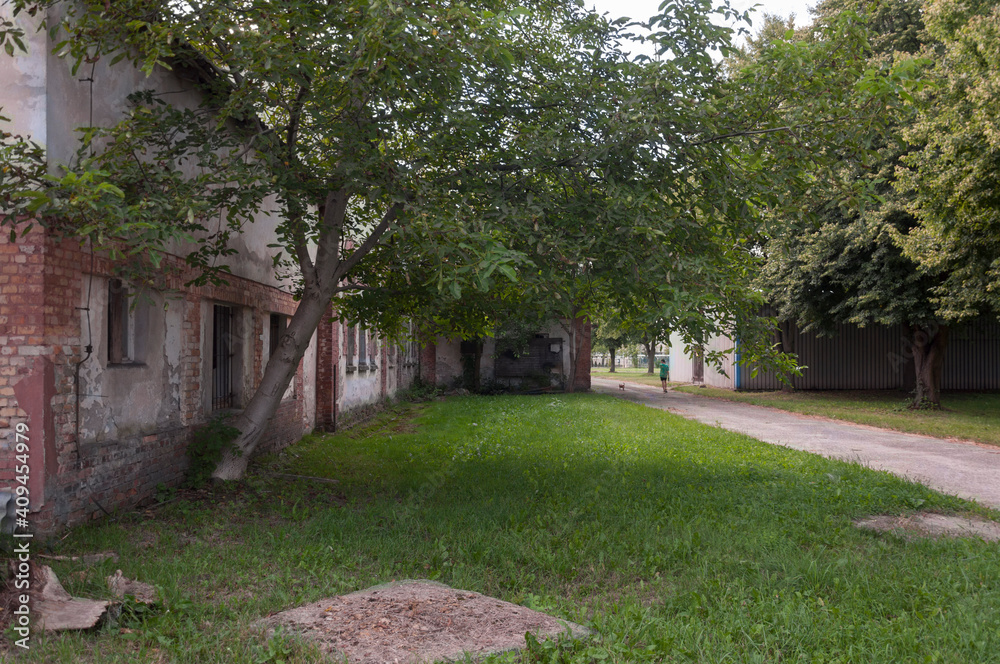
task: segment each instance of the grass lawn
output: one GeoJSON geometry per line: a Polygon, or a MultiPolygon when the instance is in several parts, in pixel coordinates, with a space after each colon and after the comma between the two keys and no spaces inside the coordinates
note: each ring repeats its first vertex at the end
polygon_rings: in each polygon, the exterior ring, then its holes
{"type": "Polygon", "coordinates": [[[941,410],[909,410],[910,395],[904,392],[888,391],[850,391],[738,392],[722,389],[684,386],[678,390],[694,394],[737,401],[811,415],[816,415],[890,429],[939,437],[972,440],[1000,446],[1000,393],[979,393],[955,392],[943,394],[941,410]]]}
{"type": "Polygon", "coordinates": [[[1000,546],[975,540],[908,540],[856,530],[851,519],[877,513],[905,514],[916,509],[987,514],[984,510],[883,473],[779,447],[598,394],[534,397],[463,397],[398,408],[367,427],[335,436],[315,436],[256,466],[247,482],[183,498],[156,510],[123,515],[117,521],[78,529],[53,543],[58,554],[116,550],[122,558],[90,569],[71,562],[52,563],[69,592],[83,596],[107,597],[102,578],[120,567],[126,576],[157,584],[166,598],[166,611],[92,633],[37,636],[18,662],[185,662],[198,663],[318,662],[310,647],[284,634],[268,640],[253,621],[272,612],[395,579],[429,578],[546,611],[596,630],[591,640],[547,646],[522,662],[1000,662],[1000,546]],[[270,477],[273,471],[336,478],[338,484],[270,477]]]}

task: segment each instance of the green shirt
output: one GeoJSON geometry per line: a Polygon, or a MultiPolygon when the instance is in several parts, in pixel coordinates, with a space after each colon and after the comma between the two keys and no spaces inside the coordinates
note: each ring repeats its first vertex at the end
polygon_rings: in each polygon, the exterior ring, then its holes
{"type": "Polygon", "coordinates": [[[659,375],[660,379],[663,380],[667,378],[669,369],[667,362],[661,362],[660,366],[659,375]]]}

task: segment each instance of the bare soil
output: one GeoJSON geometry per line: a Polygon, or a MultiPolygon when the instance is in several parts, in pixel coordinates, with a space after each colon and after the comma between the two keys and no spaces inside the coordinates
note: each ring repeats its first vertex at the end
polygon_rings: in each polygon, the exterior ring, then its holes
{"type": "Polygon", "coordinates": [[[575,637],[588,634],[585,628],[524,607],[469,591],[459,590],[432,581],[401,581],[375,587],[284,611],[264,620],[271,627],[283,626],[317,643],[324,653],[347,659],[351,664],[415,663],[462,659],[466,654],[476,657],[525,647],[525,632],[531,632],[540,638],[569,633],[575,637]]]}
{"type": "Polygon", "coordinates": [[[910,515],[878,515],[856,521],[855,525],[860,528],[890,533],[910,539],[943,537],[966,538],[976,538],[988,541],[1000,541],[1000,523],[983,519],[939,514],[928,512],[922,512],[910,515]]]}

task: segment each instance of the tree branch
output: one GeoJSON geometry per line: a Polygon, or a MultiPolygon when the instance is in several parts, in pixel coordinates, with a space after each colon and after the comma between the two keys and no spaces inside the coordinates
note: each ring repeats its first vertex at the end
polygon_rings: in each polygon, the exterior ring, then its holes
{"type": "Polygon", "coordinates": [[[380,221],[360,246],[352,252],[348,258],[341,263],[341,276],[348,274],[353,267],[366,255],[374,248],[388,229],[390,225],[397,217],[399,213],[404,207],[403,203],[395,203],[385,214],[380,221]]]}

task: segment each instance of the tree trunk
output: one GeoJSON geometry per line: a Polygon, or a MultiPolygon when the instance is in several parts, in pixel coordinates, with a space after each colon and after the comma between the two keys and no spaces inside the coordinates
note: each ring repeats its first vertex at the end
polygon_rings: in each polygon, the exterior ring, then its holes
{"type": "Polygon", "coordinates": [[[276,411],[287,388],[292,379],[313,335],[345,276],[379,243],[403,207],[401,203],[396,203],[389,209],[363,242],[341,260],[341,232],[352,193],[345,189],[330,191],[320,210],[323,226],[317,245],[315,263],[311,258],[304,237],[300,237],[295,244],[304,283],[301,300],[265,369],[263,377],[253,396],[232,425],[241,432],[224,454],[213,473],[213,478],[223,480],[241,479],[245,472],[250,455],[258,444],[269,421],[276,411]]]}
{"type": "Polygon", "coordinates": [[[647,373],[651,375],[654,373],[656,346],[656,339],[654,338],[647,342],[643,341],[643,345],[646,351],[647,359],[647,373]]]}
{"type": "Polygon", "coordinates": [[[692,383],[699,384],[704,384],[704,346],[698,345],[693,349],[692,362],[692,383]]]}
{"type": "Polygon", "coordinates": [[[245,472],[250,454],[255,449],[297,370],[298,365],[306,350],[311,338],[331,301],[333,293],[315,290],[305,293],[279,342],[278,347],[268,362],[261,382],[247,405],[232,424],[242,432],[226,451],[213,473],[214,478],[222,480],[240,479],[245,472]]]}
{"type": "Polygon", "coordinates": [[[568,335],[569,343],[569,369],[565,391],[570,392],[575,392],[575,381],[577,370],[577,360],[582,341],[581,336],[578,332],[578,323],[577,306],[571,308],[571,316],[568,320],[568,325],[560,323],[568,335]]]}
{"type": "Polygon", "coordinates": [[[616,355],[616,347],[609,346],[610,365],[609,369],[609,373],[615,373],[616,355]]]}
{"type": "Polygon", "coordinates": [[[932,325],[910,325],[911,340],[915,368],[916,386],[912,408],[919,408],[929,405],[940,408],[941,379],[944,357],[948,340],[948,326],[932,325]]]}

